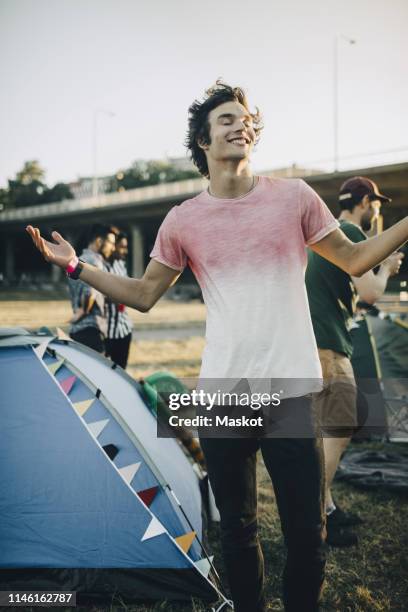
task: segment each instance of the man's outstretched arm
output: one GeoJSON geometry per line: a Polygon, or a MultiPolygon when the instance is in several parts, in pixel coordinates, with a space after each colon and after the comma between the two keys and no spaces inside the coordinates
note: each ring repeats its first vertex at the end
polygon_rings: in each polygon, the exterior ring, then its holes
{"type": "MultiPolygon", "coordinates": [[[[176,280],[181,273],[152,259],[146,269],[142,279],[134,279],[127,277],[123,277],[100,270],[89,264],[84,263],[80,279],[116,302],[132,307],[142,312],[147,312],[176,280]]],[[[75,256],[75,249],[55,231],[52,236],[56,243],[52,243],[42,238],[38,229],[28,225],[27,230],[37,248],[43,255],[45,260],[66,270],[69,263],[75,256]]]]}
{"type": "Polygon", "coordinates": [[[360,277],[365,273],[378,265],[386,259],[399,248],[408,240],[408,217],[407,217],[379,235],[357,243],[350,241],[340,229],[336,229],[317,243],[310,245],[311,249],[336,265],[352,276],[356,277],[360,277]]]}
{"type": "Polygon", "coordinates": [[[89,264],[83,264],[83,269],[80,275],[80,279],[114,301],[126,305],[142,312],[148,312],[152,307],[179,276],[180,272],[172,269],[152,259],[146,268],[142,278],[138,279],[123,277],[100,270],[89,264]]]}

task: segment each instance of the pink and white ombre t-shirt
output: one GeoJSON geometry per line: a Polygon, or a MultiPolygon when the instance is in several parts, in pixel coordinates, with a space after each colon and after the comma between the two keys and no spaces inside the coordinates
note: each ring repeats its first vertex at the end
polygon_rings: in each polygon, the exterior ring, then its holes
{"type": "Polygon", "coordinates": [[[315,243],[337,228],[339,224],[319,196],[303,180],[259,177],[257,184],[247,195],[232,199],[218,199],[205,191],[170,210],[160,227],[151,257],[171,268],[182,271],[189,264],[201,288],[207,309],[206,344],[203,354],[200,379],[303,379],[303,385],[286,396],[297,396],[320,388],[321,370],[309,310],[304,281],[304,276],[307,260],[305,246],[315,243]]]}

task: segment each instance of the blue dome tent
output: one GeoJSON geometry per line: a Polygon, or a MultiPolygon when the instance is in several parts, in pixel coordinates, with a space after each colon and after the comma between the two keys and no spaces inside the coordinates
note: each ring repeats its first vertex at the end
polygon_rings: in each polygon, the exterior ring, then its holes
{"type": "Polygon", "coordinates": [[[23,330],[0,330],[0,424],[4,439],[0,449],[0,590],[69,590],[94,595],[118,593],[128,599],[168,599],[185,600],[196,597],[209,601],[226,600],[216,585],[216,574],[202,544],[202,512],[199,480],[178,442],[172,438],[157,439],[157,421],[143,401],[138,383],[102,356],[82,345],[47,334],[31,334],[23,330]]]}

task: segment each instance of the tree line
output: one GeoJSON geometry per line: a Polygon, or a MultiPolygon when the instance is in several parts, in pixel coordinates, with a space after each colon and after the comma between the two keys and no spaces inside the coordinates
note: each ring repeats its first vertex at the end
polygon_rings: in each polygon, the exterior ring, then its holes
{"type": "MultiPolygon", "coordinates": [[[[58,202],[68,199],[73,199],[74,197],[69,184],[61,182],[56,183],[52,188],[45,183],[45,171],[37,160],[30,160],[25,162],[22,169],[18,171],[13,179],[8,179],[8,186],[0,189],[0,209],[7,209],[58,202]]],[[[181,169],[178,165],[166,160],[154,160],[134,162],[129,168],[119,171],[107,181],[107,192],[110,193],[147,186],[199,177],[199,173],[194,169],[181,169]]]]}

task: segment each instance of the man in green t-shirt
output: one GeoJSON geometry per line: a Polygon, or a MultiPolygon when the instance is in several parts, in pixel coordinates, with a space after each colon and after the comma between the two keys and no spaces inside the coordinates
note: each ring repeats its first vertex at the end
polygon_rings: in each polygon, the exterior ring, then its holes
{"type": "MultiPolygon", "coordinates": [[[[396,252],[382,263],[376,275],[372,270],[359,277],[353,277],[314,252],[309,251],[306,283],[312,320],[324,377],[324,389],[315,399],[316,418],[323,435],[326,484],[327,542],[333,546],[349,546],[357,543],[357,536],[345,529],[362,521],[358,516],[343,511],[333,501],[330,488],[342,454],[349,442],[357,422],[356,415],[356,387],[350,359],[353,349],[350,330],[358,296],[363,301],[371,304],[378,300],[385,290],[388,278],[398,272],[403,255],[396,252]]],[[[373,181],[362,177],[355,177],[346,181],[341,187],[339,197],[341,212],[339,219],[341,229],[354,244],[366,239],[365,231],[369,231],[374,220],[378,215],[382,201],[388,203],[391,199],[381,194],[373,181]]]]}

